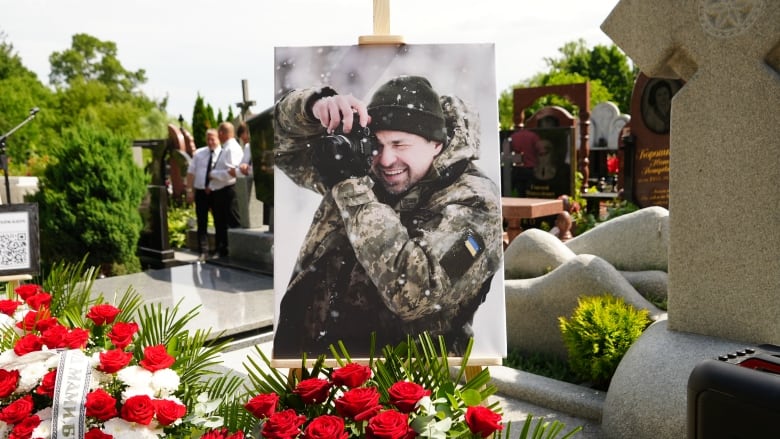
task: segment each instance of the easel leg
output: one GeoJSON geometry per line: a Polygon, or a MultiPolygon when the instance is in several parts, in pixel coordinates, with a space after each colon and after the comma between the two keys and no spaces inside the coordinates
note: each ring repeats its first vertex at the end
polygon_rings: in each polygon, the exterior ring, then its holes
{"type": "Polygon", "coordinates": [[[300,382],[302,378],[302,369],[300,368],[290,368],[288,372],[288,382],[291,386],[296,382],[300,382]]]}

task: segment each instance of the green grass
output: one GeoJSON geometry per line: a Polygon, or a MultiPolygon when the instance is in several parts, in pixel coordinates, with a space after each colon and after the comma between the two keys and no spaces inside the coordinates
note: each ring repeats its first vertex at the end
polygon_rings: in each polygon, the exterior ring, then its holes
{"type": "Polygon", "coordinates": [[[551,354],[530,353],[512,350],[503,361],[503,365],[509,367],[542,376],[579,385],[581,382],[570,368],[567,362],[551,354]]]}

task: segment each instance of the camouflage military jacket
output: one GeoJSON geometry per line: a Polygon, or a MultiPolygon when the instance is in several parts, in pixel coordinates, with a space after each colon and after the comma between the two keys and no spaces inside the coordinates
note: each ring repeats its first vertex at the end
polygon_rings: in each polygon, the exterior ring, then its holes
{"type": "Polygon", "coordinates": [[[276,165],[299,185],[322,193],[323,197],[300,252],[296,266],[281,305],[274,345],[274,355],[278,358],[298,358],[303,351],[315,356],[326,352],[329,344],[343,341],[353,356],[367,356],[370,333],[377,333],[377,348],[405,340],[407,335],[427,331],[434,336],[443,335],[453,353],[460,354],[471,333],[470,326],[474,313],[483,300],[502,257],[502,225],[498,188],[472,162],[478,155],[479,136],[477,120],[459,99],[443,96],[441,100],[447,121],[449,140],[424,179],[400,197],[389,197],[370,176],[346,179],[327,191],[311,164],[310,142],[324,134],[324,129],[305,107],[316,90],[298,90],[289,93],[278,102],[275,113],[276,165]]]}

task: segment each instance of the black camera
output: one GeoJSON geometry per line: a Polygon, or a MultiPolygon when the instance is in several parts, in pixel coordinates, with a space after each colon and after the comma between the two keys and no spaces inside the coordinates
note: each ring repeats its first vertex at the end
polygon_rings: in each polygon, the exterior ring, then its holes
{"type": "Polygon", "coordinates": [[[362,127],[356,124],[349,133],[344,133],[341,125],[333,134],[325,135],[312,142],[313,154],[313,163],[327,187],[331,187],[340,181],[352,177],[360,177],[366,175],[370,169],[373,158],[377,151],[375,138],[368,127],[362,127]]]}

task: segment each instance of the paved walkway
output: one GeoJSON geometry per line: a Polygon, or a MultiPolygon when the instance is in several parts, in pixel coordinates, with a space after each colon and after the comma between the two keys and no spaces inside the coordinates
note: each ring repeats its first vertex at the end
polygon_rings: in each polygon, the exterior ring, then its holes
{"type": "MultiPolygon", "coordinates": [[[[229,352],[223,353],[223,366],[241,373],[245,372],[243,364],[249,356],[256,356],[256,346],[271,358],[271,335],[274,309],[273,280],[271,276],[217,264],[213,262],[198,263],[194,255],[187,253],[176,253],[183,265],[124,276],[98,279],[92,288],[107,297],[122,293],[131,287],[143,295],[147,303],[170,307],[178,303],[183,312],[200,306],[199,315],[188,324],[189,329],[209,328],[215,337],[219,334],[236,339],[229,352]]],[[[581,439],[603,438],[598,420],[604,397],[603,393],[541,377],[501,366],[489,366],[492,379],[500,393],[494,397],[501,402],[505,420],[513,423],[513,437],[517,437],[527,416],[542,417],[549,421],[558,420],[566,425],[565,432],[577,426],[583,426],[585,430],[574,437],[581,439]]]]}

